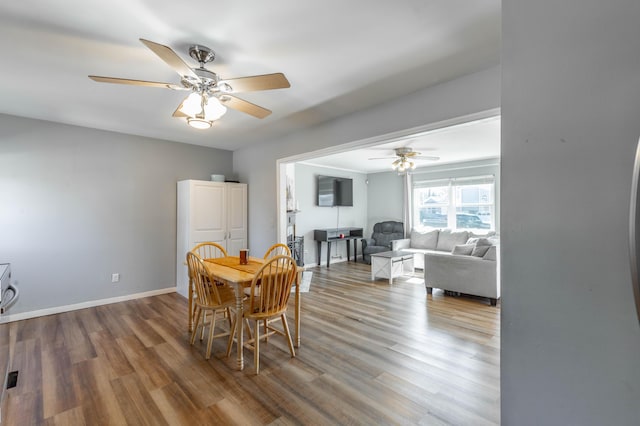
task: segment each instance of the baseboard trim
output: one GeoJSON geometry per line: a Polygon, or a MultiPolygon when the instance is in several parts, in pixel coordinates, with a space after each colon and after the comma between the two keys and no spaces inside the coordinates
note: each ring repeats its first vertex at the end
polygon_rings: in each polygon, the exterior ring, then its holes
{"type": "Polygon", "coordinates": [[[6,323],[34,318],[88,308],[98,306],[110,304],[137,299],[164,294],[176,292],[176,287],[170,287],[168,288],[155,290],[139,293],[103,299],[90,301],[69,305],[48,308],[39,310],[7,315],[0,317],[0,323],[6,323]]]}

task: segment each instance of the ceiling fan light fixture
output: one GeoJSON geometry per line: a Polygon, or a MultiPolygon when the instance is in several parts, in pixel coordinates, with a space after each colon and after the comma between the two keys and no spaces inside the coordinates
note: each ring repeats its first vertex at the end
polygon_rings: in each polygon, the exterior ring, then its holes
{"type": "Polygon", "coordinates": [[[207,120],[216,120],[220,118],[227,112],[227,108],[223,105],[221,103],[216,97],[209,97],[206,102],[204,109],[205,116],[207,120]]]}
{"type": "Polygon", "coordinates": [[[189,94],[183,103],[179,110],[186,115],[190,117],[195,117],[202,112],[202,96],[198,93],[194,92],[189,94]]]}
{"type": "Polygon", "coordinates": [[[187,119],[187,123],[192,127],[196,129],[203,130],[205,130],[211,128],[213,124],[213,121],[212,121],[197,117],[188,117],[187,119]]]}

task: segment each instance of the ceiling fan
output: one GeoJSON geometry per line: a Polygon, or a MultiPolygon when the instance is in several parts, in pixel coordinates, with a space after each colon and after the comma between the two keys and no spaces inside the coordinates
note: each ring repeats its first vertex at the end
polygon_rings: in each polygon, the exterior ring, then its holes
{"type": "Polygon", "coordinates": [[[412,170],[416,168],[415,160],[423,160],[436,161],[440,158],[436,156],[422,156],[420,152],[412,151],[414,149],[407,147],[394,148],[395,156],[379,157],[369,158],[369,160],[388,159],[395,159],[391,165],[392,169],[401,172],[408,170],[412,170]]]}
{"type": "Polygon", "coordinates": [[[99,82],[145,86],[187,91],[191,92],[181,103],[175,111],[173,117],[186,118],[188,124],[195,128],[202,129],[209,129],[216,120],[226,113],[227,107],[237,110],[261,119],[269,115],[272,111],[237,97],[235,93],[285,88],[289,88],[290,84],[283,73],[277,73],[227,79],[221,78],[218,74],[205,68],[204,65],[215,60],[215,52],[207,47],[199,45],[194,45],[189,48],[189,55],[199,63],[199,68],[192,68],[183,61],[172,49],[167,46],[143,39],[139,40],[181,76],[178,84],[89,75],[92,80],[99,82]]]}

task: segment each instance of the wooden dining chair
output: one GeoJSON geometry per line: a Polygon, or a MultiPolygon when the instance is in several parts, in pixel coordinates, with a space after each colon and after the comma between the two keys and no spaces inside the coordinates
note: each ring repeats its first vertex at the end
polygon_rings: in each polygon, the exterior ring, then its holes
{"type": "Polygon", "coordinates": [[[202,259],[209,259],[214,258],[227,257],[227,253],[225,249],[219,244],[214,242],[204,242],[198,244],[191,249],[191,251],[197,254],[202,259]]]}
{"type": "Polygon", "coordinates": [[[291,252],[289,247],[285,244],[281,243],[277,243],[273,245],[265,252],[264,259],[266,260],[279,255],[291,256],[291,252]]]}
{"type": "MultiPolygon", "coordinates": [[[[291,252],[289,248],[286,244],[276,243],[271,246],[265,253],[263,259],[268,260],[276,256],[280,255],[291,256],[291,252]]],[[[249,296],[251,289],[249,288],[244,288],[244,295],[249,296]]],[[[257,289],[259,293],[259,285],[257,289]]]]}
{"type": "MultiPolygon", "coordinates": [[[[198,244],[191,249],[191,252],[197,254],[202,259],[208,259],[226,257],[227,253],[223,247],[217,243],[213,242],[204,242],[198,244]]],[[[190,333],[193,329],[194,310],[193,299],[195,292],[193,285],[193,281],[190,271],[189,273],[189,284],[188,307],[189,318],[188,319],[190,333]]]]}
{"type": "Polygon", "coordinates": [[[186,254],[189,273],[192,278],[196,296],[194,300],[195,310],[195,325],[192,332],[190,342],[192,346],[199,327],[202,327],[203,332],[207,322],[207,318],[206,313],[210,313],[209,328],[209,334],[206,353],[206,359],[210,358],[212,343],[214,338],[231,335],[230,331],[214,334],[216,323],[217,313],[222,312],[226,313],[228,319],[230,330],[232,326],[231,313],[230,309],[235,303],[235,295],[232,287],[225,285],[216,285],[213,279],[208,273],[202,260],[196,253],[190,252],[186,254]]]}
{"type": "MultiPolygon", "coordinates": [[[[291,291],[297,272],[297,265],[291,256],[279,255],[270,259],[258,270],[252,281],[250,294],[243,307],[243,318],[254,322],[254,328],[253,335],[245,342],[244,346],[254,351],[255,374],[259,374],[259,360],[260,340],[267,340],[272,334],[279,334],[286,337],[291,356],[296,357],[291,336],[286,318],[287,305],[291,291]],[[282,330],[272,326],[272,322],[279,319],[282,324],[282,330]],[[260,335],[260,325],[264,326],[264,334],[260,335]],[[260,285],[260,290],[255,289],[260,285]]],[[[236,329],[235,324],[232,324],[232,329],[227,348],[227,356],[230,355],[236,329]]]]}

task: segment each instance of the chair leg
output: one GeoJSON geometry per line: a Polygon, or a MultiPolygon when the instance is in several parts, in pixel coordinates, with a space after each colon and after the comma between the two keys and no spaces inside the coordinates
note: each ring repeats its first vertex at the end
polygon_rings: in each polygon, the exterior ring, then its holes
{"type": "Polygon", "coordinates": [[[286,320],[286,316],[284,312],[281,316],[283,327],[287,340],[290,352],[292,357],[295,357],[295,353],[290,332],[287,321],[286,320]]]}
{"type": "Polygon", "coordinates": [[[200,339],[201,341],[204,339],[205,329],[206,328],[204,328],[207,321],[207,313],[205,310],[202,315],[203,315],[202,327],[200,339]]]}
{"type": "Polygon", "coordinates": [[[231,322],[230,329],[230,333],[228,341],[227,348],[226,357],[228,358],[230,355],[232,349],[233,341],[235,336],[236,328],[235,319],[232,319],[231,322]]]}
{"type": "Polygon", "coordinates": [[[194,314],[193,299],[193,287],[192,278],[193,277],[189,276],[188,289],[188,331],[191,332],[193,328],[193,318],[194,314]]]}
{"type": "Polygon", "coordinates": [[[206,354],[206,359],[210,358],[213,339],[216,321],[216,311],[213,311],[211,315],[212,319],[211,320],[210,328],[206,354]]]}
{"type": "Polygon", "coordinates": [[[252,339],[252,334],[249,321],[248,319],[245,319],[245,326],[247,335],[247,339],[250,340],[252,339]]]}
{"type": "Polygon", "coordinates": [[[259,374],[259,343],[260,339],[259,326],[258,320],[255,321],[254,351],[254,355],[255,375],[259,374]]]}
{"type": "Polygon", "coordinates": [[[228,320],[229,325],[231,331],[232,323],[232,313],[230,308],[228,306],[225,310],[225,314],[228,320]]]}
{"type": "Polygon", "coordinates": [[[265,342],[268,342],[269,333],[268,332],[268,321],[269,320],[265,319],[263,321],[263,332],[265,336],[265,342]]]}
{"type": "Polygon", "coordinates": [[[201,311],[197,305],[195,308],[195,319],[193,328],[191,336],[190,344],[193,345],[195,340],[195,338],[199,325],[201,315],[201,311]]]}

